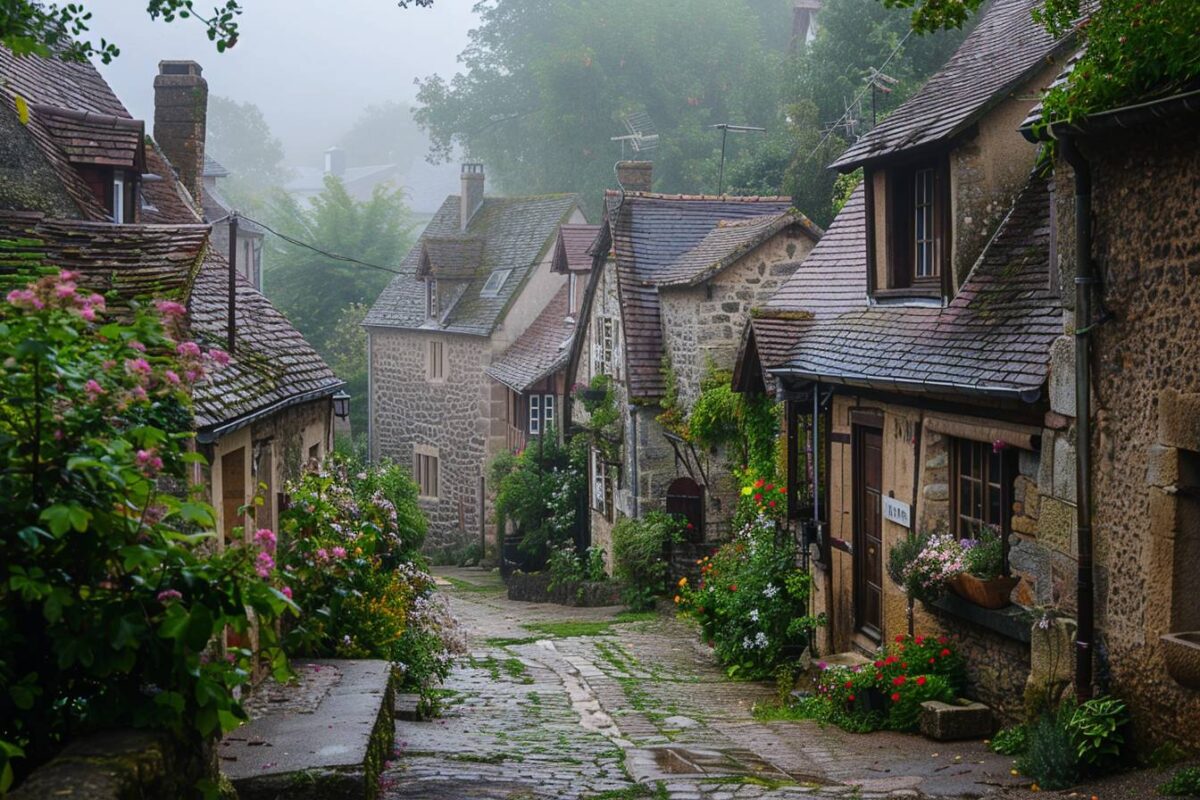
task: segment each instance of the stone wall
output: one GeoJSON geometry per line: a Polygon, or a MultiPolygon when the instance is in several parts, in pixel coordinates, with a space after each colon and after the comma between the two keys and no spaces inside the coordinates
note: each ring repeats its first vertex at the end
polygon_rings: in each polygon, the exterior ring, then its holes
{"type": "Polygon", "coordinates": [[[490,342],[487,338],[377,328],[371,330],[372,423],[370,452],[373,458],[391,458],[412,471],[415,444],[436,448],[440,467],[438,499],[422,498],[419,502],[429,521],[426,549],[454,547],[479,540],[479,484],[485,468],[490,419],[492,383],[483,372],[490,360],[490,342]],[[445,380],[431,382],[427,376],[428,343],[432,340],[443,342],[446,366],[445,380]]]}
{"type": "MultiPolygon", "coordinates": [[[[1200,305],[1200,124],[1194,118],[1164,121],[1159,128],[1134,130],[1083,143],[1093,166],[1094,257],[1103,277],[1103,307],[1113,316],[1095,330],[1093,371],[1096,424],[1093,445],[1097,582],[1098,676],[1133,707],[1138,737],[1151,744],[1171,739],[1188,748],[1200,749],[1200,691],[1179,686],[1165,671],[1161,635],[1200,628],[1200,512],[1193,494],[1200,448],[1200,342],[1196,326],[1200,305]]],[[[1059,220],[1060,230],[1069,230],[1072,218],[1066,212],[1059,220]]],[[[1057,178],[1060,188],[1072,185],[1065,169],[1057,178]]]]}

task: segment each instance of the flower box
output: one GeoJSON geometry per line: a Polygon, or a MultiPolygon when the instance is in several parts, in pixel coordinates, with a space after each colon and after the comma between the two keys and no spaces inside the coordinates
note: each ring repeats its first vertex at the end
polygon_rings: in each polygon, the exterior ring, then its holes
{"type": "Polygon", "coordinates": [[[1002,576],[986,580],[977,577],[968,573],[964,572],[956,575],[948,582],[953,592],[964,599],[983,608],[992,609],[1001,609],[1011,604],[1010,594],[1019,582],[1019,578],[1002,576]]]}

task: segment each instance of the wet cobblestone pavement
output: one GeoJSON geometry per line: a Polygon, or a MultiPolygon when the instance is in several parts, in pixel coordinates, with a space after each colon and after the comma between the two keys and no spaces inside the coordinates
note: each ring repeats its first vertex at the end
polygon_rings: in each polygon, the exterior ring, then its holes
{"type": "Polygon", "coordinates": [[[550,798],[717,800],[812,797],[970,797],[996,793],[1015,784],[1008,759],[991,754],[978,742],[947,745],[905,735],[881,733],[861,737],[806,722],[759,722],[751,716],[754,703],[773,697],[773,686],[728,680],[686,624],[666,616],[631,618],[618,608],[590,609],[511,602],[505,596],[498,576],[480,571],[443,569],[452,606],[468,634],[471,650],[446,682],[443,715],[427,722],[397,722],[396,753],[381,779],[387,800],[540,800],[550,798]]]}

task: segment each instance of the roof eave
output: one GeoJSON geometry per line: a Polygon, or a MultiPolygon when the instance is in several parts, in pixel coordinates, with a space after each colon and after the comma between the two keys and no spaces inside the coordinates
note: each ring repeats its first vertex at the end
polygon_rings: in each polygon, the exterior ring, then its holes
{"type": "Polygon", "coordinates": [[[979,397],[1016,399],[1028,404],[1036,403],[1042,395],[1044,384],[1027,388],[957,383],[950,381],[920,381],[891,378],[872,378],[821,373],[793,367],[766,368],[768,373],[779,378],[848,386],[865,389],[913,393],[933,391],[979,397]]]}
{"type": "Polygon", "coordinates": [[[1200,113],[1200,87],[1193,90],[1089,115],[1075,122],[1060,121],[1044,125],[1026,124],[1019,128],[1020,133],[1032,143],[1045,142],[1075,136],[1086,136],[1111,130],[1133,128],[1157,121],[1169,119],[1184,115],[1200,113]]]}
{"type": "Polygon", "coordinates": [[[335,382],[319,389],[313,390],[279,400],[269,405],[246,413],[230,420],[205,426],[197,426],[196,440],[203,444],[213,443],[223,436],[241,429],[261,419],[289,408],[329,396],[346,386],[346,381],[336,380],[335,382]]]}

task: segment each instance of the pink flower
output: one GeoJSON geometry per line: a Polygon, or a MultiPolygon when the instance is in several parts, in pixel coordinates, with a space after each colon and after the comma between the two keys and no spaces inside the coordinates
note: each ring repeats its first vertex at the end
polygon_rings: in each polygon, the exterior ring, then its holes
{"type": "Polygon", "coordinates": [[[176,348],[177,354],[184,357],[198,357],[202,354],[199,345],[191,341],[179,343],[176,348]]]}
{"type": "Polygon", "coordinates": [[[158,593],[157,598],[158,602],[165,604],[170,601],[183,599],[180,591],[169,589],[158,593]]]}
{"type": "Polygon", "coordinates": [[[176,385],[180,384],[181,380],[178,374],[172,370],[164,370],[164,377],[169,384],[176,385]]]}
{"type": "Polygon", "coordinates": [[[139,465],[148,476],[163,469],[164,463],[152,448],[151,450],[139,450],[136,455],[136,460],[139,465]]]}
{"type": "Polygon", "coordinates": [[[230,356],[222,350],[215,348],[208,350],[208,358],[218,365],[223,366],[227,365],[230,361],[230,356]]]}
{"type": "Polygon", "coordinates": [[[128,374],[135,375],[148,376],[152,370],[150,364],[143,358],[139,358],[133,359],[127,359],[125,362],[125,370],[128,374]]]}
{"type": "Polygon", "coordinates": [[[139,352],[146,352],[146,346],[142,343],[136,340],[132,340],[128,342],[128,347],[139,352]]]}
{"type": "Polygon", "coordinates": [[[257,557],[255,569],[260,578],[267,578],[275,565],[273,558],[267,552],[260,552],[257,557]]]}
{"type": "Polygon", "coordinates": [[[316,553],[317,559],[323,561],[328,560],[329,555],[326,549],[322,548],[319,548],[316,553]]]}
{"type": "Polygon", "coordinates": [[[343,559],[347,556],[347,551],[342,547],[338,546],[333,548],[332,552],[334,557],[338,559],[343,559]]]}
{"type": "Polygon", "coordinates": [[[165,316],[172,317],[182,317],[186,315],[187,311],[185,306],[177,302],[168,300],[158,300],[155,304],[158,311],[165,316]]]}
{"type": "Polygon", "coordinates": [[[76,285],[71,282],[64,282],[55,287],[55,295],[61,299],[64,299],[73,296],[76,290],[76,285]]]}
{"type": "Polygon", "coordinates": [[[998,454],[1005,450],[1008,446],[1006,442],[1001,439],[996,439],[992,444],[993,452],[998,454]]]}
{"type": "Polygon", "coordinates": [[[105,298],[99,294],[93,293],[86,298],[85,303],[93,307],[103,310],[105,307],[105,298]]]}
{"type": "Polygon", "coordinates": [[[283,595],[289,599],[289,600],[293,598],[293,593],[291,588],[287,586],[283,586],[280,591],[283,595]]]}
{"type": "Polygon", "coordinates": [[[268,549],[272,549],[276,546],[277,540],[276,534],[271,529],[263,528],[255,531],[255,541],[260,545],[268,549]]]}
{"type": "Polygon", "coordinates": [[[80,273],[76,271],[65,270],[61,270],[58,277],[61,281],[68,282],[76,281],[80,277],[80,273]]]}
{"type": "Polygon", "coordinates": [[[84,305],[79,312],[80,316],[86,321],[90,322],[94,322],[96,318],[96,310],[90,305],[84,305]]]}
{"type": "Polygon", "coordinates": [[[27,289],[14,289],[7,294],[7,301],[12,305],[20,307],[24,306],[39,309],[43,308],[44,304],[38,299],[34,291],[27,289]]]}
{"type": "Polygon", "coordinates": [[[89,379],[86,383],[84,389],[85,392],[88,396],[88,400],[93,402],[101,395],[106,393],[103,387],[94,379],[89,379]]]}

